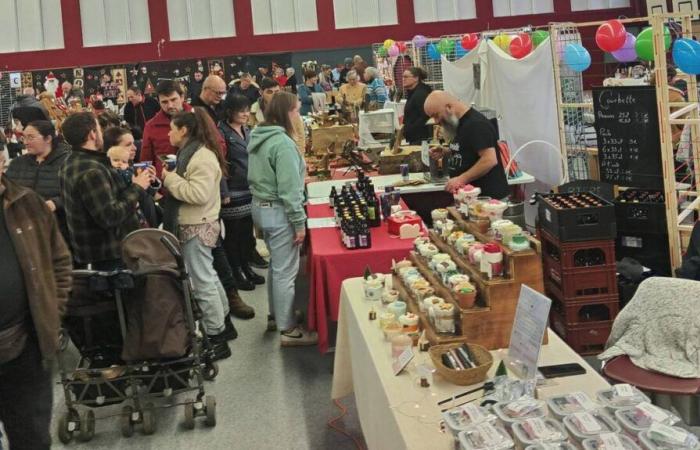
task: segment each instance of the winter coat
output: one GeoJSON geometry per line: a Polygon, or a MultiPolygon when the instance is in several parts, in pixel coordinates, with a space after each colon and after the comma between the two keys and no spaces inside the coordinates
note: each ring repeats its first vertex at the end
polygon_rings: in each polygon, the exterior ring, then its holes
{"type": "Polygon", "coordinates": [[[403,134],[408,143],[414,145],[418,145],[424,140],[430,141],[432,137],[432,128],[425,124],[429,119],[424,109],[424,105],[428,95],[432,92],[432,88],[424,83],[419,83],[412,91],[408,91],[407,96],[407,100],[404,111],[403,127],[403,134]]]}
{"type": "Polygon", "coordinates": [[[55,357],[59,344],[60,318],[64,311],[71,285],[71,256],[60,232],[53,214],[49,210],[40,196],[28,189],[20,186],[3,176],[0,180],[0,193],[2,193],[2,205],[7,228],[11,235],[19,263],[24,277],[28,303],[39,346],[45,365],[55,357]]]}

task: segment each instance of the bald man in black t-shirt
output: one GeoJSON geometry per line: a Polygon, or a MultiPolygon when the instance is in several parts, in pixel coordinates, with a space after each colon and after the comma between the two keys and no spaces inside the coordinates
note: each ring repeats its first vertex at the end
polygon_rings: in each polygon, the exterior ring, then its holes
{"type": "Polygon", "coordinates": [[[482,195],[498,199],[502,199],[508,196],[509,190],[504,167],[498,147],[498,135],[492,124],[480,113],[444,91],[433,91],[427,98],[424,106],[426,114],[441,125],[444,137],[450,142],[449,148],[436,148],[431,150],[431,157],[438,159],[450,153],[449,173],[451,177],[446,186],[446,190],[453,193],[466,184],[471,184],[481,189],[482,195]]]}

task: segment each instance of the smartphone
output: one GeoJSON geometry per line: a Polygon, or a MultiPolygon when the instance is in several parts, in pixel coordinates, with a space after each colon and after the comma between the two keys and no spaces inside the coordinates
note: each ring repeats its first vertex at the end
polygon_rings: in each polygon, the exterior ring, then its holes
{"type": "Polygon", "coordinates": [[[586,374],[586,369],[577,363],[570,363],[568,364],[564,364],[547,366],[539,367],[538,371],[539,370],[545,378],[549,379],[552,378],[565,377],[586,374]]]}

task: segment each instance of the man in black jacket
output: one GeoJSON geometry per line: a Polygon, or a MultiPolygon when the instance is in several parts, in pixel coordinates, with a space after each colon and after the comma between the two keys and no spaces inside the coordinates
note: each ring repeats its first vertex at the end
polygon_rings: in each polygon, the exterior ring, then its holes
{"type": "Polygon", "coordinates": [[[31,88],[25,88],[22,95],[16,97],[15,101],[10,110],[10,114],[14,120],[17,120],[21,123],[22,127],[26,127],[28,123],[38,120],[50,120],[49,114],[44,105],[39,102],[34,95],[34,89],[30,87],[31,88]]]}
{"type": "Polygon", "coordinates": [[[209,75],[204,81],[200,95],[198,97],[192,98],[191,106],[196,107],[196,106],[204,108],[210,116],[215,124],[222,118],[223,108],[223,98],[227,95],[226,85],[223,79],[216,75],[209,75]]]}
{"type": "Polygon", "coordinates": [[[138,137],[134,136],[139,140],[142,135],[146,123],[157,114],[160,108],[158,101],[151,97],[144,97],[143,92],[138,88],[132,87],[127,90],[127,103],[124,108],[124,120],[128,123],[132,130],[138,137]]]}
{"type": "Polygon", "coordinates": [[[71,245],[76,263],[80,266],[91,264],[95,270],[112,270],[120,266],[120,240],[129,232],[138,228],[139,224],[136,212],[140,191],[148,188],[155,176],[155,172],[151,167],[134,176],[132,185],[120,192],[112,173],[109,158],[101,152],[103,143],[101,129],[94,115],[89,112],[71,114],[62,125],[63,136],[72,147],[72,151],[59,175],[71,245]]]}
{"type": "Polygon", "coordinates": [[[403,132],[404,137],[410,145],[419,145],[424,141],[430,141],[432,138],[432,127],[425,124],[429,119],[424,110],[424,105],[427,97],[432,92],[432,88],[423,82],[427,77],[425,70],[419,67],[412,67],[404,71],[403,76],[403,86],[405,90],[407,102],[405,106],[403,124],[404,125],[403,132]]]}

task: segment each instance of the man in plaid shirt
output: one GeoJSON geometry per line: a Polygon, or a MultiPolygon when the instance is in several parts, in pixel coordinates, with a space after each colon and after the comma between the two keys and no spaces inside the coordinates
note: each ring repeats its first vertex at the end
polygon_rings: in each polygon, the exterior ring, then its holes
{"type": "Polygon", "coordinates": [[[81,268],[91,264],[94,270],[112,270],[120,265],[120,241],[129,232],[140,226],[136,215],[140,190],[148,188],[155,175],[154,169],[150,168],[133,177],[133,184],[120,192],[108,158],[102,150],[102,134],[100,126],[93,114],[89,112],[71,114],[62,125],[63,136],[73,149],[60,172],[61,193],[64,201],[71,246],[76,264],[81,268]]]}

